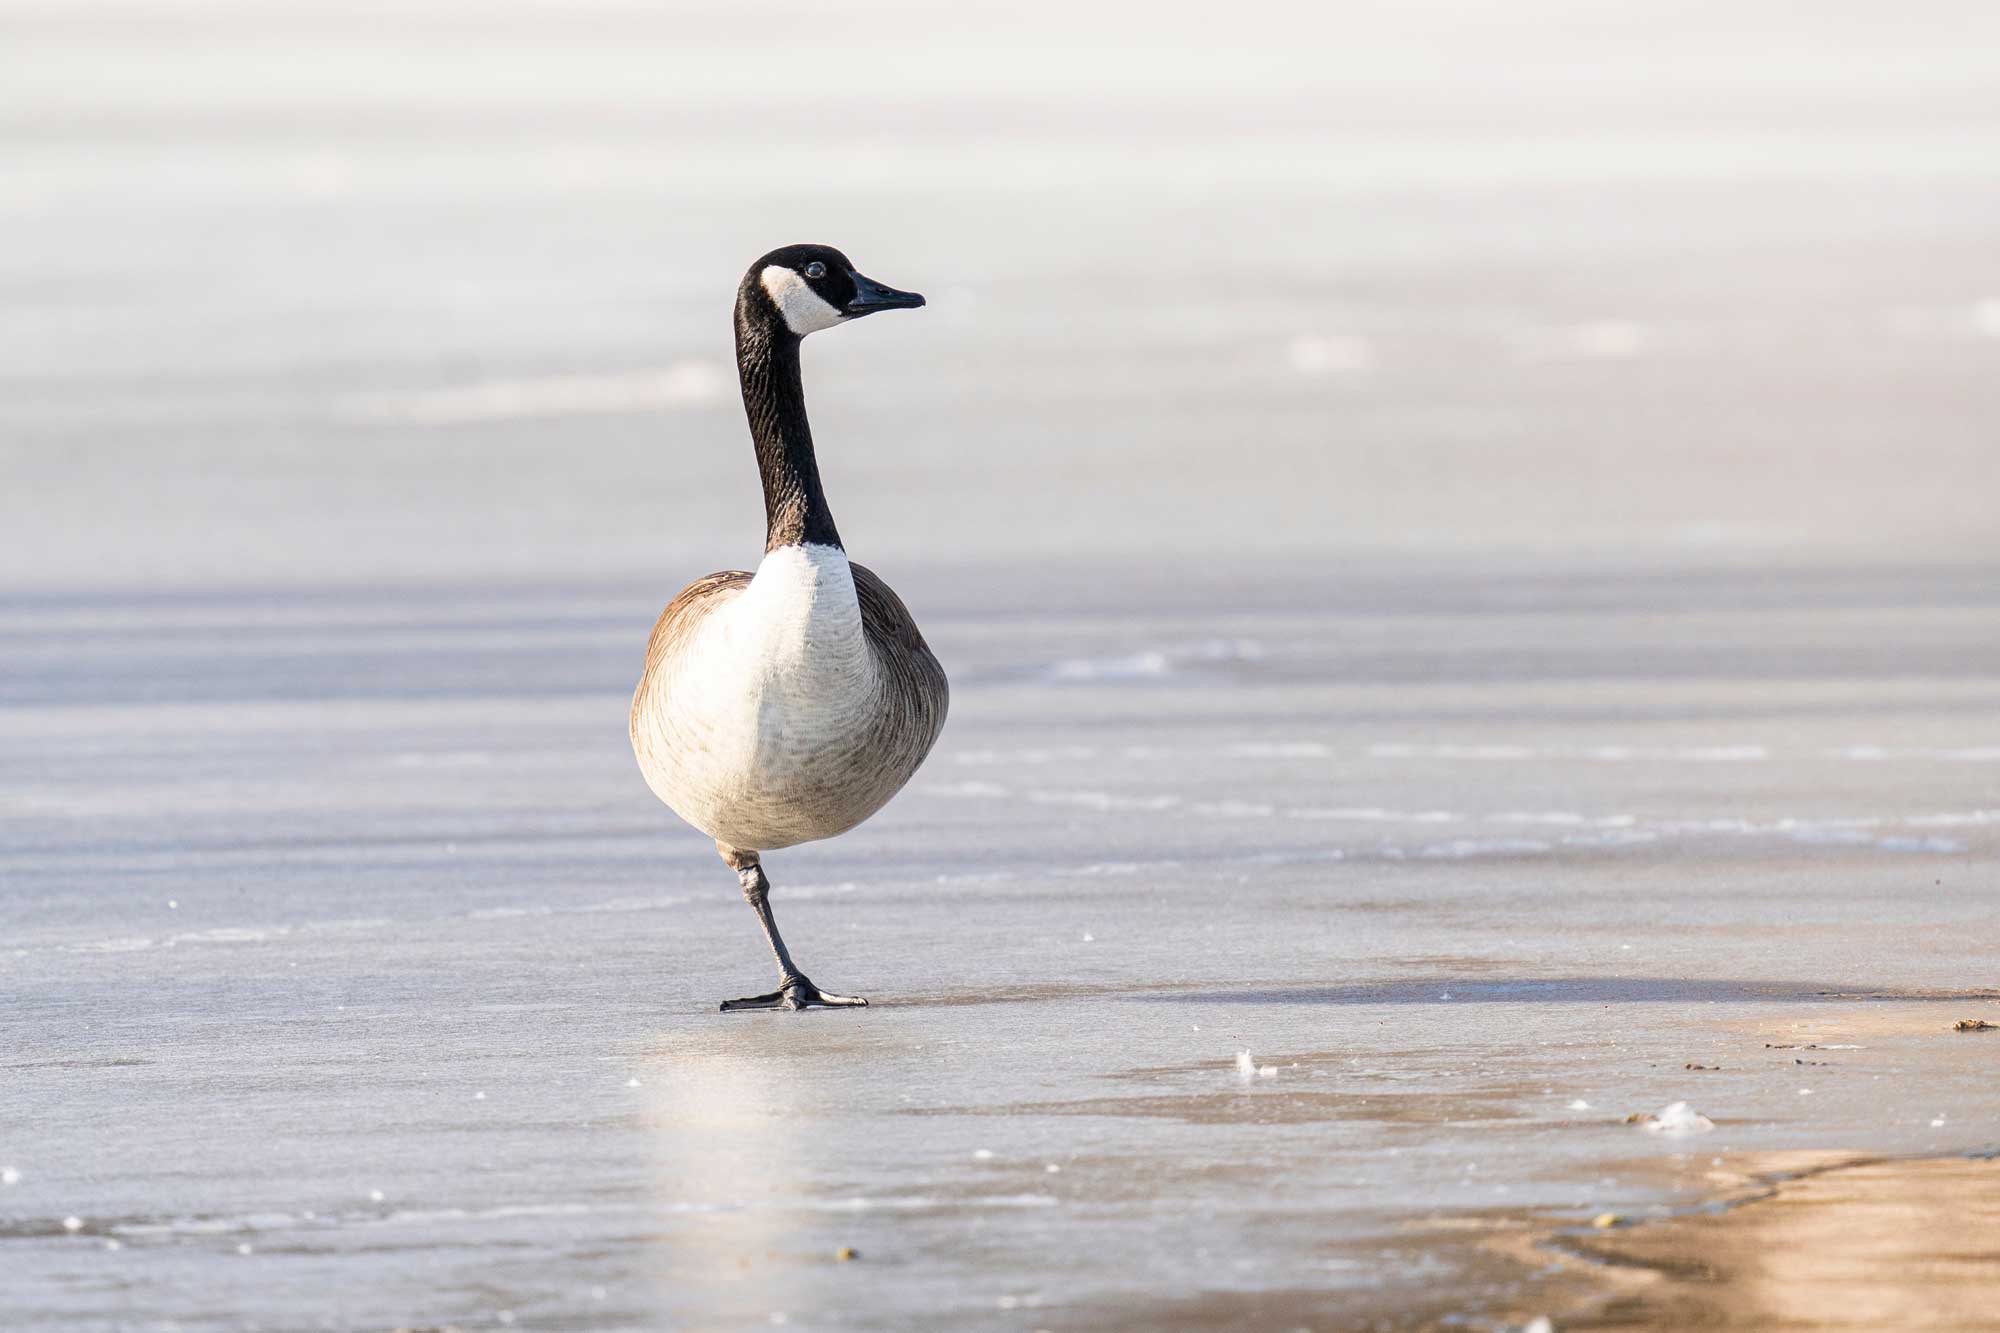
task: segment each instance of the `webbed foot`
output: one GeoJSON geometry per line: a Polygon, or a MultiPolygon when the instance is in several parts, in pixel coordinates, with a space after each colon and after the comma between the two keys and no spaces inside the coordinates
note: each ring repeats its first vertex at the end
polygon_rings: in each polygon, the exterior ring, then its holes
{"type": "Polygon", "coordinates": [[[725,1001],[719,1006],[722,1012],[770,1009],[797,1011],[818,1007],[867,1007],[868,1001],[861,997],[823,993],[805,976],[794,976],[787,979],[777,991],[761,995],[725,1001]]]}

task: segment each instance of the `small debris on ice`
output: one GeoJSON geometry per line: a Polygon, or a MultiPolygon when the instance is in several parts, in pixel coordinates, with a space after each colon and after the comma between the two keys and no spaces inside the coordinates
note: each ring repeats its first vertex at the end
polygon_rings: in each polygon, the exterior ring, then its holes
{"type": "Polygon", "coordinates": [[[1961,1032],[1970,1032],[1996,1030],[2000,1026],[1983,1019],[1961,1019],[1954,1024],[1954,1030],[1961,1032]]]}
{"type": "Polygon", "coordinates": [[[1691,1071],[1712,1072],[1716,1072],[1720,1071],[1721,1067],[1702,1064],[1693,1062],[1689,1062],[1684,1065],[1684,1069],[1691,1071]]]}
{"type": "Polygon", "coordinates": [[[1624,1215],[1614,1212],[1606,1212],[1598,1215],[1592,1219],[1591,1226],[1597,1229],[1610,1229],[1622,1225],[1626,1220],[1624,1215]]]}
{"type": "Polygon", "coordinates": [[[1712,1121],[1692,1108],[1686,1101],[1672,1103],[1655,1113],[1637,1113],[1627,1117],[1627,1123],[1638,1124],[1647,1131],[1675,1137],[1707,1132],[1715,1128],[1712,1121]]]}
{"type": "Polygon", "coordinates": [[[1258,1078],[1276,1078],[1280,1070],[1276,1066],[1268,1065],[1258,1066],[1248,1049],[1238,1053],[1235,1067],[1239,1078],[1246,1083],[1251,1082],[1258,1078]]]}
{"type": "Polygon", "coordinates": [[[858,1250],[850,1246],[842,1246],[836,1252],[835,1258],[842,1263],[860,1259],[860,1254],[858,1250]]]}

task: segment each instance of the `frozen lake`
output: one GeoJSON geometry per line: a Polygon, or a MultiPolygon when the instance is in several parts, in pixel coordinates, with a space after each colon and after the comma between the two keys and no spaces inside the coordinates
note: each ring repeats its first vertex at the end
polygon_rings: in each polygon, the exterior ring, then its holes
{"type": "MultiPolygon", "coordinates": [[[[1050,47],[1044,15],[874,10],[783,41],[734,11],[416,5],[395,30],[328,7],[0,5],[0,532],[0,1307],[19,1328],[1137,1327],[1489,1320],[1515,1280],[1434,1238],[1494,1210],[1639,1211],[1676,1200],[1652,1159],[1786,1149],[1945,1153],[2000,1145],[1991,1039],[1948,1029],[2000,1008],[2000,561],[1992,423],[2000,417],[2000,143],[1993,12],[1973,5],[1924,34],[1839,19],[1756,60],[1663,6],[1609,31],[1552,2],[1545,33],[1465,12],[1293,14],[1295,41],[1165,9],[1143,33],[1086,6],[1050,47]],[[651,618],[689,577],[756,558],[761,517],[729,361],[727,299],[749,258],[792,239],[826,240],[932,307],[814,340],[806,370],[830,497],[852,550],[902,592],[954,680],[941,747],[902,798],[849,836],[771,856],[774,905],[814,980],[872,997],[866,1012],[718,1015],[716,1001],[769,986],[769,955],[727,869],[645,791],[623,729],[651,618]],[[1655,1137],[1622,1119],[1684,1098],[1716,1122],[1696,1140],[1655,1137]]],[[[1785,34],[1786,5],[1731,8],[1732,33],[1785,34]]]]}
{"type": "Polygon", "coordinates": [[[729,874],[637,784],[620,726],[647,592],[610,587],[77,600],[9,608],[7,642],[35,664],[9,685],[7,791],[7,1232],[15,1317],[63,1327],[154,1318],[190,1327],[491,1325],[509,1311],[527,1327],[738,1326],[783,1314],[812,1327],[1095,1325],[1145,1300],[1237,1317],[1228,1299],[1304,1291],[1308,1310],[1434,1302],[1449,1273],[1398,1231],[1411,1218],[1499,1206],[1639,1209],[1658,1194],[1604,1162],[1680,1149],[1619,1122],[1683,1097],[1720,1122],[1702,1152],[1811,1146],[1931,1152],[1993,1143],[2000,1128],[1988,1052],[1947,1027],[1994,1004],[1908,1004],[1909,998],[1993,985],[1992,870],[2000,834],[1991,585],[1907,579],[1453,577],[1397,572],[1321,586],[1264,584],[1256,605],[1134,573],[1101,590],[1038,578],[1031,606],[1009,606],[1011,585],[917,576],[906,589],[959,682],[950,740],[892,809],[848,837],[769,858],[790,942],[813,975],[874,997],[865,1013],[718,1015],[715,1001],[768,985],[769,957],[729,874]],[[1763,1043],[1859,1046],[1813,1058],[1763,1043]],[[1238,1078],[1239,1050],[1274,1073],[1238,1078]]]}

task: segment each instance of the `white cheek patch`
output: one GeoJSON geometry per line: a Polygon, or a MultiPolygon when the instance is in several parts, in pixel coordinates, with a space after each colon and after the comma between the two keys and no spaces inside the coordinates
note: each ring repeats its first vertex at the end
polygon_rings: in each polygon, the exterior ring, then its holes
{"type": "Polygon", "coordinates": [[[764,268],[760,276],[761,283],[793,333],[802,336],[839,324],[845,316],[814,292],[799,273],[783,266],[772,265],[764,268]]]}

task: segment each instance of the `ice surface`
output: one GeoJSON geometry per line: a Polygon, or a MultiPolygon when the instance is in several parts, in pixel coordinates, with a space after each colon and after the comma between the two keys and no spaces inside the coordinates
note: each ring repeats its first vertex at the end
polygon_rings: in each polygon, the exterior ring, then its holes
{"type": "Polygon", "coordinates": [[[1002,1301],[1062,1327],[1227,1323],[1273,1293],[1308,1292],[1298,1325],[1334,1327],[1444,1299],[1475,1326],[1481,1292],[1439,1258],[1378,1259],[1414,1220],[1505,1206],[1641,1211],[1662,1196],[1606,1168],[1636,1137],[1554,1087],[1620,1110],[1701,1094],[1712,1148],[1932,1152],[1987,1145],[2000,1112],[1982,1040],[1944,1034],[1992,976],[1992,888],[2000,841],[2000,537],[1993,522],[1996,11],[1961,3],[1933,24],[1825,23],[1777,57],[1657,4],[1579,27],[1557,8],[1154,12],[1138,45],[1121,7],[1026,7],[861,9],[795,43],[754,12],[414,3],[380,15],[217,0],[181,46],[182,6],[135,0],[103,23],[47,3],[9,9],[0,201],[0,1124],[9,1328],[754,1327],[1000,1326],[1002,1301]],[[816,339],[806,357],[824,472],[844,536],[907,599],[953,676],[953,717],[931,765],[885,813],[842,839],[770,857],[786,938],[816,980],[875,1001],[858,1014],[718,1015],[718,999],[770,987],[772,964],[729,873],[642,788],[623,731],[646,629],[687,577],[756,559],[761,511],[729,369],[727,297],[751,254],[814,233],[932,305],[816,339]]]}

